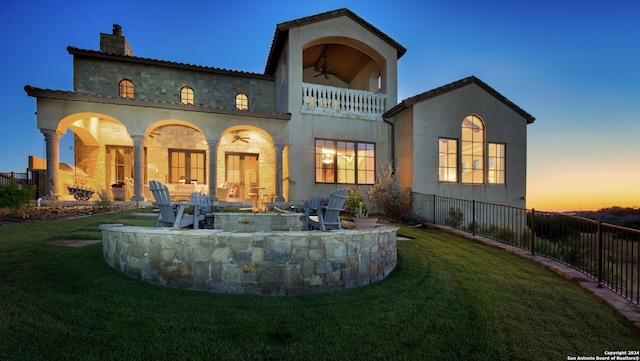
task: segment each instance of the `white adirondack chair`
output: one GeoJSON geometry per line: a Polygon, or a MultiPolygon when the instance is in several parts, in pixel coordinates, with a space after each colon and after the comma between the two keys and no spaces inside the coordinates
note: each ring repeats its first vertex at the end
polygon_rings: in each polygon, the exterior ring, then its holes
{"type": "MultiPolygon", "coordinates": [[[[193,215],[195,219],[203,219],[214,216],[211,212],[211,200],[208,194],[200,192],[194,192],[190,194],[190,199],[194,214],[193,215]]],[[[199,222],[194,222],[194,229],[199,229],[199,222]]]]}
{"type": "Polygon", "coordinates": [[[304,223],[304,230],[309,230],[309,216],[317,216],[318,207],[321,206],[326,205],[326,202],[324,198],[320,196],[313,196],[305,203],[304,208],[304,213],[300,218],[304,223]]]}
{"type": "MultiPolygon", "coordinates": [[[[194,224],[194,216],[192,215],[184,214],[184,209],[187,204],[171,202],[170,193],[167,186],[157,181],[149,181],[149,187],[155,199],[154,205],[158,206],[159,210],[159,216],[155,227],[164,227],[183,228],[194,224]]],[[[202,215],[198,220],[198,221],[204,218],[202,215]]]]}
{"type": "Polygon", "coordinates": [[[340,212],[344,210],[344,204],[346,203],[348,191],[343,188],[332,192],[326,206],[321,205],[314,207],[307,207],[310,209],[304,213],[309,214],[305,220],[305,225],[308,224],[309,229],[327,230],[330,229],[341,229],[341,221],[339,216],[340,212]],[[314,210],[316,211],[316,215],[311,215],[314,210]]]}

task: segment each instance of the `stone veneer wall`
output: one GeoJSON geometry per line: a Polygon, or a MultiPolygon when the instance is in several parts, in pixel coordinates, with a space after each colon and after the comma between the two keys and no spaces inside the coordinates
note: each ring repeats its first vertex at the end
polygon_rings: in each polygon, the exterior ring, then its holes
{"type": "Polygon", "coordinates": [[[214,213],[215,219],[214,228],[229,232],[239,231],[243,232],[272,231],[302,231],[302,223],[300,220],[301,213],[247,213],[225,212],[214,213]]]}
{"type": "Polygon", "coordinates": [[[275,111],[275,88],[273,79],[263,75],[229,71],[160,61],[124,57],[108,59],[79,56],[74,56],[74,88],[75,92],[113,96],[119,96],[119,82],[124,79],[128,79],[134,83],[134,98],[139,99],[145,99],[180,103],[180,90],[185,86],[191,87],[194,91],[194,100],[196,104],[235,109],[235,98],[238,92],[245,92],[249,98],[249,109],[261,111],[275,111]]]}
{"type": "Polygon", "coordinates": [[[384,227],[367,230],[268,232],[226,232],[219,230],[200,230],[136,227],[117,225],[102,225],[103,256],[109,265],[131,277],[158,285],[220,293],[266,295],[290,295],[348,289],[368,284],[386,278],[395,267],[397,261],[396,234],[397,228],[384,227]]]}

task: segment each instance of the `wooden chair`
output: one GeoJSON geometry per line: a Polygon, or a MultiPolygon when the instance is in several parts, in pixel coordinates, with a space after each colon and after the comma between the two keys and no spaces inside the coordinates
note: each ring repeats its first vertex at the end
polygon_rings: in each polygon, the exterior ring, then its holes
{"type": "Polygon", "coordinates": [[[171,202],[170,193],[167,186],[157,181],[149,181],[149,187],[155,200],[154,205],[158,206],[160,213],[155,227],[164,227],[183,228],[194,224],[194,216],[192,215],[184,214],[184,208],[189,203],[177,203],[171,202]]]}
{"type": "MultiPolygon", "coordinates": [[[[336,229],[341,229],[341,221],[339,216],[340,212],[344,210],[344,205],[347,199],[347,190],[343,188],[332,192],[327,202],[326,206],[309,207],[309,215],[305,220],[305,226],[308,222],[308,229],[312,228],[321,230],[336,229]],[[315,215],[310,215],[314,208],[317,214],[315,215]]],[[[306,209],[304,214],[307,214],[306,209]]]]}
{"type": "MultiPolygon", "coordinates": [[[[190,194],[190,200],[193,207],[193,218],[201,220],[212,219],[211,228],[213,228],[213,214],[211,211],[211,200],[208,194],[200,192],[194,192],[190,194]]],[[[199,229],[199,221],[194,223],[194,229],[199,229]]]]}
{"type": "Polygon", "coordinates": [[[309,230],[309,216],[317,216],[317,211],[319,206],[325,206],[326,202],[324,198],[320,196],[313,196],[305,203],[304,208],[304,213],[300,218],[304,223],[304,230],[309,230]]]}

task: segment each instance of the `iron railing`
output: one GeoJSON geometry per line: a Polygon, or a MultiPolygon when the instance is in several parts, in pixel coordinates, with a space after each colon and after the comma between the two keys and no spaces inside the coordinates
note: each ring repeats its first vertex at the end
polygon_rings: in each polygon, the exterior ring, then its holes
{"type": "Polygon", "coordinates": [[[0,185],[9,185],[12,180],[15,180],[22,184],[31,185],[32,181],[31,182],[32,177],[30,177],[30,172],[19,173],[21,172],[0,172],[0,185]]]}
{"type": "Polygon", "coordinates": [[[417,193],[413,193],[413,210],[416,215],[427,222],[445,225],[476,235],[485,237],[531,251],[533,255],[540,254],[566,264],[597,280],[599,285],[607,287],[636,304],[640,304],[640,230],[623,227],[589,219],[560,213],[545,212],[470,200],[464,200],[417,193]]]}

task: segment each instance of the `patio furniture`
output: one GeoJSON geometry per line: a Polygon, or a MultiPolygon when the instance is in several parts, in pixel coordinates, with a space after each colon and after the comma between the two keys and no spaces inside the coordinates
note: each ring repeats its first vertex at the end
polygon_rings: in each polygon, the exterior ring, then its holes
{"type": "Polygon", "coordinates": [[[326,205],[326,201],[323,197],[319,196],[313,196],[306,202],[303,208],[305,213],[300,218],[304,223],[304,230],[309,230],[309,216],[317,216],[317,212],[318,206],[326,205]]]}
{"type": "MultiPolygon", "coordinates": [[[[214,229],[214,215],[212,211],[212,207],[216,209],[213,211],[219,212],[224,211],[223,207],[216,206],[212,206],[211,199],[208,194],[201,192],[194,192],[190,194],[190,199],[194,214],[192,215],[197,219],[203,217],[201,221],[203,222],[203,228],[214,229]]],[[[198,229],[200,227],[199,222],[194,222],[194,229],[198,229]]]]}
{"type": "Polygon", "coordinates": [[[196,219],[195,215],[184,214],[185,208],[191,204],[188,202],[172,202],[171,199],[170,193],[167,186],[157,181],[153,180],[149,182],[150,189],[155,199],[154,205],[158,206],[160,213],[155,227],[164,227],[183,228],[194,224],[194,219],[198,222],[204,218],[204,215],[198,215],[196,219]]]}
{"type": "Polygon", "coordinates": [[[227,201],[229,193],[231,186],[231,181],[227,181],[218,185],[216,195],[220,201],[227,201]]]}
{"type": "Polygon", "coordinates": [[[335,229],[341,229],[340,212],[344,210],[344,205],[347,199],[347,190],[343,188],[332,192],[327,202],[326,206],[321,205],[315,206],[309,206],[305,207],[305,230],[314,229],[322,230],[335,229]],[[316,214],[312,215],[314,211],[316,214]]]}

